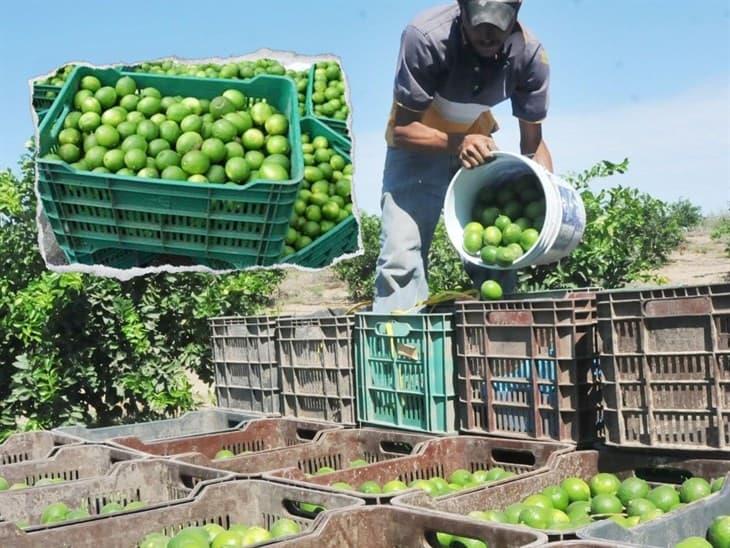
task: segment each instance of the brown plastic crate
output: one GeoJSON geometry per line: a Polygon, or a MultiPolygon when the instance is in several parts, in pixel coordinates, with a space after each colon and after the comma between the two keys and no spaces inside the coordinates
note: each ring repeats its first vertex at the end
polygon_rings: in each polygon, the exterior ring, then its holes
{"type": "Polygon", "coordinates": [[[462,431],[512,437],[580,443],[587,443],[597,439],[600,402],[598,364],[595,331],[596,321],[596,294],[593,290],[550,292],[518,299],[493,302],[456,302],[458,391],[462,431]]]}
{"type": "Polygon", "coordinates": [[[147,509],[190,498],[206,484],[233,477],[228,473],[161,459],[139,459],[116,463],[106,475],[69,483],[45,486],[41,488],[0,492],[0,521],[18,522],[25,521],[34,528],[40,525],[41,515],[48,505],[61,502],[73,509],[83,507],[93,516],[97,516],[104,505],[113,501],[125,505],[136,500],[144,503],[147,509]]]}
{"type": "MultiPolygon", "coordinates": [[[[355,489],[365,481],[375,481],[381,486],[389,481],[397,479],[407,484],[418,479],[428,479],[435,476],[446,478],[457,469],[466,469],[472,472],[479,469],[489,469],[498,466],[520,475],[531,474],[547,465],[553,456],[562,452],[572,451],[573,447],[567,444],[469,436],[453,436],[424,442],[413,455],[385,461],[358,468],[348,469],[318,476],[306,477],[302,470],[295,468],[280,470],[267,474],[268,478],[334,492],[344,492],[365,499],[368,504],[385,503],[404,492],[385,494],[367,494],[356,491],[340,491],[330,487],[333,482],[348,482],[355,489]]],[[[496,482],[489,485],[498,485],[504,482],[496,482]]],[[[446,498],[456,495],[445,495],[446,498]]]]}
{"type": "Polygon", "coordinates": [[[105,475],[110,471],[115,463],[132,459],[145,458],[145,455],[133,451],[101,445],[71,445],[58,448],[50,457],[0,466],[0,476],[10,483],[25,483],[31,487],[40,479],[61,479],[65,482],[75,481],[105,475]]]}
{"type": "MultiPolygon", "coordinates": [[[[632,472],[653,484],[664,483],[679,484],[690,476],[713,478],[725,475],[730,472],[730,460],[725,459],[718,453],[710,454],[697,458],[696,454],[678,452],[674,453],[654,454],[639,450],[623,450],[604,446],[600,451],[590,450],[558,454],[546,467],[529,477],[516,479],[491,488],[456,494],[446,498],[434,499],[420,492],[405,494],[392,500],[394,505],[412,508],[416,507],[465,516],[472,511],[501,510],[514,503],[520,502],[529,495],[539,493],[548,486],[560,484],[566,478],[575,476],[587,480],[599,472],[615,473],[621,478],[625,478],[632,472]]],[[[577,530],[545,531],[550,540],[575,539],[577,530]]]]}
{"type": "Polygon", "coordinates": [[[353,336],[354,316],[337,316],[313,317],[281,317],[277,323],[277,346],[281,379],[281,409],[283,415],[331,421],[351,425],[356,424],[356,394],[354,390],[354,375],[353,336]]]}
{"type": "Polygon", "coordinates": [[[213,459],[218,451],[226,449],[234,453],[267,451],[311,442],[318,432],[329,429],[342,429],[340,425],[322,422],[283,418],[256,419],[247,423],[240,430],[148,442],[144,442],[135,437],[113,438],[109,443],[145,453],[160,456],[170,456],[191,453],[199,453],[208,459],[213,459]]]}
{"type": "Polygon", "coordinates": [[[80,440],[61,434],[44,431],[38,431],[13,434],[0,444],[0,466],[45,458],[50,456],[57,448],[71,444],[80,443],[80,440]]]}
{"type": "Polygon", "coordinates": [[[456,517],[386,506],[371,507],[333,512],[326,516],[311,534],[277,543],[277,547],[283,548],[376,547],[421,548],[428,546],[439,546],[435,535],[439,532],[480,540],[491,547],[502,548],[535,547],[543,545],[547,538],[542,534],[499,524],[463,520],[456,517]]]}
{"type": "Polygon", "coordinates": [[[276,347],[276,326],[277,318],[273,316],[248,316],[246,317],[222,317],[210,319],[213,361],[215,366],[216,393],[219,406],[263,413],[280,413],[280,389],[277,352],[276,347]]]}
{"type": "Polygon", "coordinates": [[[601,366],[604,375],[603,386],[605,431],[606,443],[620,446],[671,449],[718,449],[730,451],[730,283],[718,285],[607,292],[600,295],[598,300],[599,332],[602,343],[601,366]]]}
{"type": "Polygon", "coordinates": [[[21,548],[54,547],[97,548],[101,541],[104,548],[136,548],[146,535],[156,532],[174,534],[186,527],[216,523],[226,528],[235,522],[269,528],[277,519],[288,518],[300,523],[303,533],[311,531],[315,515],[301,510],[300,503],[320,505],[329,510],[358,506],[362,504],[361,500],[341,494],[331,494],[259,480],[239,480],[208,485],[191,501],[174,503],[162,508],[107,516],[89,521],[81,521],[61,527],[50,527],[25,532],[20,530],[12,524],[0,524],[0,545],[21,548]]]}
{"type": "Polygon", "coordinates": [[[363,459],[371,463],[409,455],[417,449],[418,444],[433,438],[427,435],[391,430],[367,428],[363,429],[347,429],[323,431],[315,438],[314,442],[261,453],[245,454],[231,459],[212,461],[202,454],[182,455],[177,459],[203,466],[229,471],[244,476],[254,477],[275,470],[295,468],[305,473],[314,474],[321,466],[328,466],[337,470],[346,469],[352,460],[363,459]]]}

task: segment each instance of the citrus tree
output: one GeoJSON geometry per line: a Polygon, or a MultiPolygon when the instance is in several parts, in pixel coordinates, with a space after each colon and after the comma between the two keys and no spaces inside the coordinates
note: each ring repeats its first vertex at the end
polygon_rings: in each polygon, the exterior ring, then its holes
{"type": "Polygon", "coordinates": [[[58,274],[47,271],[38,250],[32,155],[23,156],[19,178],[9,170],[0,172],[0,343],[0,432],[18,428],[18,417],[23,417],[27,428],[54,426],[66,422],[105,424],[159,417],[191,408],[194,404],[186,371],[195,371],[205,382],[213,377],[207,319],[214,315],[255,313],[268,304],[272,293],[284,275],[279,271],[260,271],[219,276],[192,273],[147,275],[124,282],[75,273],[58,274]]]}

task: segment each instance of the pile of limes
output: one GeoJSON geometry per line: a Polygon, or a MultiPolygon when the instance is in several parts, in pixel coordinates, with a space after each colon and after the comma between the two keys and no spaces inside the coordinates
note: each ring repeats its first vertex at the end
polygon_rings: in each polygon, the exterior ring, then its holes
{"type": "Polygon", "coordinates": [[[180,63],[170,60],[158,62],[145,62],[133,67],[133,70],[138,72],[188,76],[205,78],[242,79],[249,79],[262,74],[278,75],[282,76],[286,74],[286,69],[278,60],[263,58],[255,61],[248,60],[221,64],[217,63],[180,63]]]}
{"type": "Polygon", "coordinates": [[[691,537],[686,539],[675,545],[675,548],[730,548],[730,516],[722,515],[715,518],[712,522],[706,533],[705,538],[699,537],[691,537]]]}
{"type": "Polygon", "coordinates": [[[332,148],[327,138],[320,136],[312,137],[305,132],[301,137],[304,160],[304,179],[295,202],[282,256],[286,257],[304,248],[352,215],[352,181],[353,165],[332,148]]]}
{"type": "Polygon", "coordinates": [[[290,144],[287,136],[289,120],[266,101],[246,97],[240,90],[230,89],[211,100],[192,97],[164,96],[154,87],[139,89],[134,79],[128,76],[120,77],[114,86],[104,86],[96,76],[88,75],[82,78],[73,101],[74,109],[64,118],[64,129],[59,133],[56,151],[44,157],[63,160],[76,169],[103,173],[192,182],[242,184],[255,180],[283,181],[290,178],[290,144]]]}
{"type": "Polygon", "coordinates": [[[37,83],[48,85],[62,86],[73,71],[76,65],[72,64],[68,64],[61,67],[57,70],[53,76],[46,78],[37,83]]]}
{"type": "Polygon", "coordinates": [[[528,496],[520,503],[513,504],[501,511],[472,511],[468,516],[480,520],[523,525],[536,529],[551,530],[579,529],[597,519],[610,519],[625,527],[630,527],[655,519],[665,513],[701,499],[722,488],[724,479],[717,479],[711,483],[701,478],[689,478],[678,488],[664,484],[652,488],[645,480],[633,476],[621,481],[615,474],[598,473],[587,482],[580,478],[572,477],[565,479],[561,484],[545,488],[542,492],[528,496]]]}
{"type": "Polygon", "coordinates": [[[498,467],[487,470],[477,470],[472,473],[464,469],[456,469],[447,480],[438,476],[414,480],[409,485],[397,479],[387,482],[381,486],[376,481],[365,481],[355,489],[349,484],[345,482],[334,482],[329,485],[338,490],[358,491],[368,494],[385,494],[399,492],[411,488],[419,489],[434,497],[451,494],[462,490],[480,486],[513,477],[514,473],[506,471],[498,467]]]}
{"type": "Polygon", "coordinates": [[[319,62],[315,64],[312,99],[314,114],[320,117],[325,117],[332,118],[343,121],[347,121],[349,110],[345,96],[345,85],[341,68],[337,62],[331,61],[319,62]]]}
{"type": "Polygon", "coordinates": [[[467,254],[479,257],[484,265],[508,267],[534,246],[538,239],[544,222],[545,208],[545,199],[538,180],[532,175],[525,175],[514,183],[496,188],[486,188],[480,192],[477,204],[473,208],[472,221],[465,226],[463,237],[463,248],[467,254]]]}
{"type": "Polygon", "coordinates": [[[226,529],[215,523],[208,524],[201,527],[187,527],[171,538],[161,533],[154,533],[147,535],[139,545],[140,548],[211,548],[244,547],[300,533],[302,527],[292,519],[282,518],[273,523],[270,529],[258,526],[250,526],[238,523],[231,525],[226,529]]]}
{"type": "Polygon", "coordinates": [[[293,80],[297,88],[299,109],[300,115],[305,115],[306,93],[309,70],[299,71],[287,70],[278,60],[264,58],[254,61],[243,61],[223,64],[211,63],[201,63],[187,64],[179,63],[169,60],[158,62],[146,62],[131,68],[136,72],[140,72],[204,78],[249,79],[262,74],[282,76],[286,75],[293,80]]]}

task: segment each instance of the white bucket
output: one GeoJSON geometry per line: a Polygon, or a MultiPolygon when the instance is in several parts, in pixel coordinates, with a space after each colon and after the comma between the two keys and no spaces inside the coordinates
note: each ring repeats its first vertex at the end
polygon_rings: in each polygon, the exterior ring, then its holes
{"type": "Polygon", "coordinates": [[[445,224],[449,238],[462,258],[472,264],[485,268],[499,270],[521,269],[533,265],[553,263],[570,254],[580,243],[585,228],[586,218],[583,202],[577,191],[561,178],[549,172],[540,165],[524,156],[507,152],[494,152],[495,160],[473,169],[460,169],[452,180],[447,191],[444,207],[445,224]],[[537,242],[509,267],[494,265],[485,265],[478,256],[470,255],[463,250],[463,229],[472,220],[472,212],[480,191],[485,188],[505,185],[526,174],[534,174],[540,182],[545,196],[546,208],[544,224],[537,242]]]}

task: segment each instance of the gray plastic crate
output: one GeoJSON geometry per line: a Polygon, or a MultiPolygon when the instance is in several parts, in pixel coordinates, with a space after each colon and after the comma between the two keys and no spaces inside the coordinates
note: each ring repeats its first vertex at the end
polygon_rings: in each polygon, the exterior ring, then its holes
{"type": "Polygon", "coordinates": [[[41,526],[41,517],[44,510],[49,504],[64,503],[71,509],[84,508],[93,516],[98,516],[104,505],[114,502],[124,505],[133,502],[142,502],[149,509],[173,502],[191,499],[203,486],[214,482],[232,478],[232,474],[178,462],[160,459],[140,459],[116,463],[107,474],[83,480],[45,486],[41,488],[0,492],[0,521],[19,522],[24,521],[32,528],[41,526]]]}
{"type": "Polygon", "coordinates": [[[188,412],[177,418],[107,427],[89,428],[81,425],[56,428],[53,432],[75,437],[88,441],[101,442],[117,437],[125,437],[134,436],[143,441],[150,441],[226,431],[239,428],[248,421],[262,417],[261,415],[221,408],[214,408],[188,412]]]}
{"type": "MultiPolygon", "coordinates": [[[[289,418],[267,418],[250,421],[240,429],[210,434],[145,442],[135,437],[114,438],[108,442],[113,445],[151,455],[168,457],[189,454],[189,461],[199,465],[217,467],[212,461],[219,450],[229,450],[235,454],[267,452],[276,449],[312,442],[320,431],[331,429],[342,429],[341,425],[319,421],[289,418]]],[[[228,459],[215,462],[226,463],[235,459],[228,459]]]]}
{"type": "Polygon", "coordinates": [[[0,443],[0,466],[19,463],[27,461],[41,459],[49,457],[59,447],[80,442],[77,440],[64,434],[45,431],[37,431],[14,434],[8,437],[4,442],[0,443]]]}
{"type": "Polygon", "coordinates": [[[717,285],[606,292],[598,296],[598,323],[602,349],[601,361],[606,443],[611,445],[669,449],[719,449],[730,452],[730,283],[717,285]]]}
{"type": "Polygon", "coordinates": [[[280,389],[276,340],[276,328],[277,318],[273,316],[248,316],[246,317],[222,317],[210,319],[213,360],[215,368],[215,379],[218,404],[222,407],[262,413],[280,413],[280,389]]]}
{"type": "Polygon", "coordinates": [[[56,450],[48,457],[0,466],[0,475],[9,483],[25,483],[32,488],[37,481],[43,479],[59,479],[65,482],[79,480],[106,475],[117,462],[125,461],[146,457],[137,451],[100,445],[86,445],[80,444],[61,447],[56,450]]]}
{"type": "Polygon", "coordinates": [[[342,494],[329,494],[261,480],[238,480],[207,485],[192,500],[172,503],[160,508],[107,516],[103,518],[76,522],[62,527],[48,527],[31,531],[22,531],[13,524],[0,524],[0,546],[18,548],[53,548],[57,547],[92,548],[136,548],[147,534],[158,532],[173,535],[187,527],[216,523],[226,528],[235,523],[241,523],[269,528],[278,519],[287,518],[299,523],[303,535],[312,531],[318,514],[309,512],[304,504],[320,506],[328,510],[333,510],[360,506],[364,501],[342,494]]]}
{"type": "Polygon", "coordinates": [[[607,542],[625,542],[641,546],[662,548],[672,546],[689,537],[694,536],[704,537],[714,518],[723,515],[730,515],[730,478],[722,491],[697,502],[648,522],[629,529],[625,529],[610,521],[597,522],[579,531],[578,536],[583,539],[596,540],[607,542]]]}
{"type": "Polygon", "coordinates": [[[283,415],[331,421],[348,425],[356,424],[356,394],[354,390],[354,377],[353,336],[354,316],[343,315],[322,317],[284,317],[277,321],[277,342],[281,380],[281,409],[283,415]]]}

